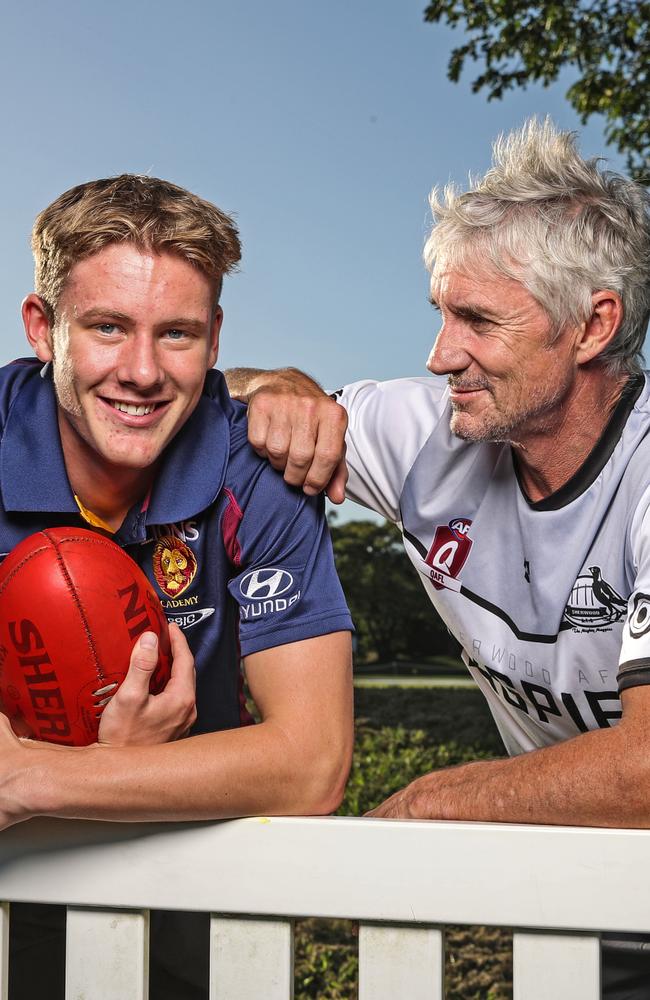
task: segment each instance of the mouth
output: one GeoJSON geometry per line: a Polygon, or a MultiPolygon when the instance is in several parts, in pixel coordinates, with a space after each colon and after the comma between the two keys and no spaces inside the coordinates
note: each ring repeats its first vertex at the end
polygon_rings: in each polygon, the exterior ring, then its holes
{"type": "Polygon", "coordinates": [[[155,408],[156,404],[152,403],[148,404],[140,404],[128,403],[116,400],[109,400],[110,404],[115,409],[123,413],[136,416],[143,416],[152,412],[155,408]]]}
{"type": "Polygon", "coordinates": [[[122,413],[127,413],[134,417],[144,417],[149,413],[153,413],[156,403],[123,403],[116,399],[111,399],[110,403],[114,410],[118,410],[122,413]]]}
{"type": "Polygon", "coordinates": [[[469,388],[460,388],[450,387],[450,398],[452,403],[468,402],[477,397],[480,393],[488,391],[485,387],[468,389],[469,388]]]}
{"type": "Polygon", "coordinates": [[[457,383],[449,380],[450,398],[453,403],[468,402],[477,397],[481,392],[490,391],[489,383],[483,382],[461,382],[457,383]]]}
{"type": "Polygon", "coordinates": [[[105,409],[122,424],[133,427],[146,426],[157,420],[169,405],[170,400],[152,401],[132,401],[107,397],[98,397],[105,409]]]}

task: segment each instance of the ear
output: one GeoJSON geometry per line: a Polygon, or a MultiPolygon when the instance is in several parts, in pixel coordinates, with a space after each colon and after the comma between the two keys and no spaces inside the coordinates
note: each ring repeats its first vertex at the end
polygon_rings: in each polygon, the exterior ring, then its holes
{"type": "Polygon", "coordinates": [[[213,367],[216,362],[218,354],[220,330],[223,322],[223,312],[220,306],[217,306],[214,314],[210,331],[210,344],[208,360],[208,369],[213,367]]]}
{"type": "Polygon", "coordinates": [[[37,358],[43,362],[51,361],[53,357],[52,338],[52,332],[47,309],[42,299],[37,294],[33,293],[26,297],[22,304],[22,316],[27,338],[37,358]]]}
{"type": "Polygon", "coordinates": [[[576,359],[579,364],[584,364],[597,358],[609,344],[616,335],[620,327],[623,317],[623,305],[619,294],[611,290],[598,290],[592,294],[592,313],[585,323],[576,344],[576,359]]]}

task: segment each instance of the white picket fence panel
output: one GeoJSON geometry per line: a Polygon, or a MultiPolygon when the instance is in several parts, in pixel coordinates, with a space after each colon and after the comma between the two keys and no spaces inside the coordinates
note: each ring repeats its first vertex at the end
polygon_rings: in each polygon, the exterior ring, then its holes
{"type": "Polygon", "coordinates": [[[600,989],[599,935],[601,931],[650,932],[650,831],[613,830],[470,823],[395,821],[331,817],[323,818],[255,818],[217,823],[167,824],[116,824],[37,819],[0,833],[0,951],[0,1000],[6,999],[8,927],[11,901],[55,903],[68,905],[66,1000],[147,1000],[148,909],[200,910],[211,913],[211,1000],[287,1000],[293,996],[293,920],[298,917],[343,917],[359,922],[359,1000],[443,1000],[444,928],[445,924],[482,924],[513,927],[514,1000],[598,1000],[600,989]]]}

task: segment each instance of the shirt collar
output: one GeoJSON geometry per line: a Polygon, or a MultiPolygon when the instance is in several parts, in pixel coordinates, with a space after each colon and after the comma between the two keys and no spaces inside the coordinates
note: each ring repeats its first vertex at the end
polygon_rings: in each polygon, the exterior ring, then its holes
{"type": "Polygon", "coordinates": [[[166,449],[162,466],[153,486],[146,513],[146,524],[170,524],[189,519],[212,504],[220,492],[223,483],[230,450],[230,426],[225,409],[231,405],[221,372],[210,372],[204,392],[192,415],[166,449]]]}
{"type": "MultiPolygon", "coordinates": [[[[79,513],[68,479],[58,429],[57,408],[51,373],[41,379],[35,366],[34,377],[28,379],[14,401],[8,416],[0,447],[0,487],[5,510],[15,512],[79,513]]],[[[232,406],[221,373],[212,370],[206,379],[204,392],[194,412],[166,449],[162,468],[152,489],[146,513],[146,524],[170,524],[189,519],[212,504],[221,489],[230,449],[230,428],[227,413],[232,406]]]]}
{"type": "Polygon", "coordinates": [[[11,406],[0,445],[0,482],[5,510],[15,512],[79,512],[67,476],[58,429],[57,409],[51,375],[41,378],[35,364],[33,376],[26,381],[11,406]]]}

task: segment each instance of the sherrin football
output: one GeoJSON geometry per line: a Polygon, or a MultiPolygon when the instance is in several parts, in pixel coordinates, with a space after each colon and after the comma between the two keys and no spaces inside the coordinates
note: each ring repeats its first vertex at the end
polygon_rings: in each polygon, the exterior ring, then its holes
{"type": "Polygon", "coordinates": [[[159,659],[149,687],[153,694],[163,690],[171,671],[171,656],[167,623],[159,600],[144,573],[130,557],[110,539],[85,529],[55,528],[35,533],[17,545],[0,566],[0,708],[6,713],[16,734],[63,745],[86,745],[96,741],[102,711],[126,675],[134,642],[147,629],[159,635],[159,659]]]}

